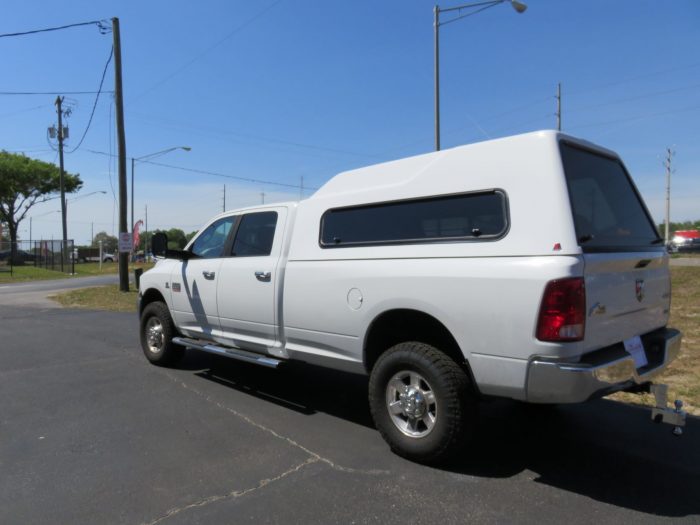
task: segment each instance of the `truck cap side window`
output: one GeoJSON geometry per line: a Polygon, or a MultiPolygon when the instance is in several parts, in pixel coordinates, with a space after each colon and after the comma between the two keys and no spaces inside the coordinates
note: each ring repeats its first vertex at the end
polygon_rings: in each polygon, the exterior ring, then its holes
{"type": "Polygon", "coordinates": [[[195,240],[191,248],[191,252],[195,255],[202,258],[216,258],[222,256],[225,244],[232,226],[236,218],[235,216],[231,216],[222,218],[208,226],[195,240]]]}
{"type": "Polygon", "coordinates": [[[507,210],[505,194],[498,189],[480,192],[383,203],[355,207],[332,209],[325,213],[321,221],[321,247],[326,248],[373,244],[418,243],[452,240],[481,240],[501,238],[507,230],[507,210]]]}
{"type": "Polygon", "coordinates": [[[232,250],[232,255],[237,257],[246,256],[266,256],[270,255],[272,248],[277,220],[278,215],[277,212],[272,211],[270,212],[250,213],[243,216],[237,230],[232,250]]]}
{"type": "Polygon", "coordinates": [[[659,243],[659,237],[652,221],[625,169],[619,160],[600,155],[562,142],[560,148],[572,209],[578,243],[586,251],[603,251],[623,248],[632,249],[644,247],[649,248],[659,243]]]}

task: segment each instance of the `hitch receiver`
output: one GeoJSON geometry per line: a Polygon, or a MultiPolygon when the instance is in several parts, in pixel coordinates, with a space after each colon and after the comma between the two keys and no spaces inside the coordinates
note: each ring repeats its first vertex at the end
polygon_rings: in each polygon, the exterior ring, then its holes
{"type": "Polygon", "coordinates": [[[686,418],[686,412],[682,410],[683,402],[678,399],[674,401],[674,408],[669,407],[667,398],[668,392],[668,386],[665,384],[651,384],[649,387],[655,398],[656,407],[652,408],[651,418],[656,423],[665,423],[674,425],[672,432],[674,436],[682,436],[686,418]]]}

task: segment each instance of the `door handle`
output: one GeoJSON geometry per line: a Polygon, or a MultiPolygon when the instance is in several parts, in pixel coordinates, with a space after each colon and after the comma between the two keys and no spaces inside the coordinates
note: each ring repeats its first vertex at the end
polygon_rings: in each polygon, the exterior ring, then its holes
{"type": "Polygon", "coordinates": [[[214,280],[215,276],[215,272],[207,271],[203,271],[202,273],[205,279],[210,280],[214,280]]]}
{"type": "Polygon", "coordinates": [[[269,282],[271,279],[271,272],[256,271],[255,273],[255,277],[260,281],[265,282],[269,282]]]}

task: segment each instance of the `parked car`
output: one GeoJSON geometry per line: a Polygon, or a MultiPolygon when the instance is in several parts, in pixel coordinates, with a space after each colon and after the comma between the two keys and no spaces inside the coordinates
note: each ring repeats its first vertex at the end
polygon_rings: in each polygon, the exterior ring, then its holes
{"type": "MultiPolygon", "coordinates": [[[[16,255],[17,260],[24,262],[34,262],[36,258],[35,254],[22,250],[17,250],[16,255]]],[[[9,260],[11,255],[11,250],[0,251],[0,261],[9,260]]]]}
{"type": "MultiPolygon", "coordinates": [[[[74,261],[81,263],[90,262],[100,262],[100,248],[76,248],[73,252],[72,256],[74,261]]],[[[104,252],[102,254],[102,262],[107,263],[115,262],[116,255],[104,252]]]]}
{"type": "Polygon", "coordinates": [[[692,238],[694,239],[689,239],[683,243],[678,245],[677,246],[675,251],[679,253],[700,253],[700,238],[692,238]]]}

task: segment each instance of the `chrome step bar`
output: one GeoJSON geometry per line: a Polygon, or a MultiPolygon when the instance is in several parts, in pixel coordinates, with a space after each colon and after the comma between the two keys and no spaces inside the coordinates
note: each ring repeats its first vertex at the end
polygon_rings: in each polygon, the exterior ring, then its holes
{"type": "Polygon", "coordinates": [[[208,341],[193,339],[182,337],[174,337],[172,340],[175,344],[211,353],[218,355],[271,368],[277,368],[283,361],[277,359],[241,349],[221,346],[208,341]]]}

